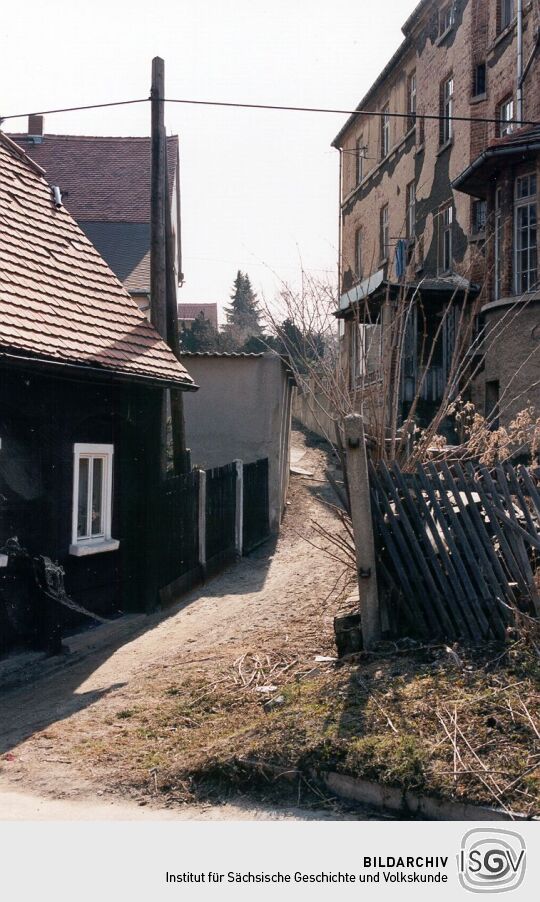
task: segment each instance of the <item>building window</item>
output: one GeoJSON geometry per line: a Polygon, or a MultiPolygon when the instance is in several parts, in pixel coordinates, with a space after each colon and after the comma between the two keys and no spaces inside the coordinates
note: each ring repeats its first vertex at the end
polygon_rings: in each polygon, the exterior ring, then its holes
{"type": "Polygon", "coordinates": [[[424,237],[420,236],[416,242],[416,246],[415,265],[417,271],[422,270],[424,265],[424,237]]]}
{"type": "Polygon", "coordinates": [[[499,380],[491,380],[485,382],[485,407],[484,411],[487,422],[488,428],[496,431],[499,427],[500,409],[500,389],[499,380]]]}
{"type": "Polygon", "coordinates": [[[72,542],[69,553],[78,556],[100,552],[116,550],[119,546],[119,542],[111,538],[112,516],[112,470],[114,446],[107,444],[100,445],[77,443],[74,447],[74,471],[72,527],[72,542]]]}
{"type": "Polygon", "coordinates": [[[510,25],[514,17],[514,0],[499,0],[499,30],[502,31],[510,25]]]}
{"type": "Polygon", "coordinates": [[[453,125],[452,118],[454,110],[454,78],[451,76],[443,82],[441,90],[441,111],[440,144],[445,145],[451,140],[453,133],[453,125]]]}
{"type": "Polygon", "coordinates": [[[388,155],[390,147],[390,123],[389,108],[387,104],[382,110],[381,121],[381,160],[388,155]]]}
{"type": "Polygon", "coordinates": [[[364,175],[363,168],[365,151],[363,135],[356,140],[355,156],[356,166],[356,185],[358,185],[362,182],[364,175]]]}
{"type": "Polygon", "coordinates": [[[498,110],[498,122],[499,136],[503,137],[512,133],[514,121],[514,104],[513,99],[511,96],[501,103],[498,110]]]}
{"type": "Polygon", "coordinates": [[[477,97],[486,94],[486,65],[484,61],[475,66],[473,74],[473,87],[472,91],[473,97],[477,97]]]}
{"type": "Polygon", "coordinates": [[[381,260],[385,260],[389,255],[389,209],[387,204],[381,208],[380,215],[380,254],[381,260]]]}
{"type": "Polygon", "coordinates": [[[485,232],[487,213],[487,205],[485,200],[480,199],[478,200],[474,200],[472,204],[472,231],[474,235],[485,232]]]}
{"type": "Polygon", "coordinates": [[[362,250],[363,232],[362,228],[357,228],[355,235],[355,272],[357,281],[361,281],[363,277],[362,254],[362,250]]]}
{"type": "Polygon", "coordinates": [[[495,199],[494,245],[494,255],[495,257],[494,266],[495,271],[494,288],[495,301],[501,297],[502,289],[502,241],[503,237],[502,222],[502,188],[496,188],[495,199]]]}
{"type": "Polygon", "coordinates": [[[441,211],[439,219],[440,239],[439,269],[441,273],[451,272],[452,267],[453,253],[453,206],[450,204],[441,211]]]}
{"type": "Polygon", "coordinates": [[[407,124],[409,130],[414,127],[416,122],[417,100],[416,72],[414,72],[409,75],[407,86],[407,107],[408,115],[407,124]]]}
{"type": "Polygon", "coordinates": [[[517,177],[515,188],[515,212],[514,216],[515,230],[514,264],[515,280],[515,290],[517,294],[533,290],[537,284],[537,179],[535,173],[517,177]]]}
{"type": "Polygon", "coordinates": [[[454,16],[453,9],[453,3],[448,3],[439,13],[439,37],[441,37],[452,28],[454,16]]]}
{"type": "Polygon", "coordinates": [[[406,229],[407,247],[406,264],[409,265],[413,258],[415,242],[416,220],[416,186],[414,181],[408,184],[406,190],[406,229]]]}

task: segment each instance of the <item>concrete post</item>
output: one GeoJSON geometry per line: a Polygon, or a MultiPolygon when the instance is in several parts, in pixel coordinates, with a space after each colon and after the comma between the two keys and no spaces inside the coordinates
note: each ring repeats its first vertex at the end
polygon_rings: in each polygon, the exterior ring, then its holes
{"type": "Polygon", "coordinates": [[[344,419],[346,447],[347,472],[350,496],[351,514],[355,545],[363,642],[365,648],[371,648],[380,638],[380,618],[376,568],[376,562],[371,510],[368,467],[363,417],[358,414],[351,414],[344,419]]]}
{"type": "Polygon", "coordinates": [[[198,516],[199,548],[199,562],[204,577],[206,566],[206,472],[199,468],[199,492],[198,503],[199,501],[198,516]]]}
{"type": "Polygon", "coordinates": [[[234,461],[236,468],[236,510],[235,533],[235,546],[238,556],[242,556],[243,552],[243,461],[238,459],[234,461]]]}

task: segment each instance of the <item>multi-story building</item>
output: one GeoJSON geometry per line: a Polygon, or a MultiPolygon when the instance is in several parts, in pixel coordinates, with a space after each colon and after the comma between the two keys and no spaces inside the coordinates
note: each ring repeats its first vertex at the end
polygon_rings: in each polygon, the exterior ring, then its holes
{"type": "Polygon", "coordinates": [[[377,379],[377,361],[385,360],[384,317],[392,317],[398,295],[410,302],[399,370],[401,411],[404,415],[417,393],[419,419],[428,419],[445,394],[457,342],[466,327],[472,339],[470,396],[480,410],[505,424],[520,408],[540,402],[540,287],[538,283],[538,235],[536,226],[540,180],[540,0],[455,0],[447,3],[421,0],[403,27],[404,41],[332,143],[340,152],[341,192],[340,231],[340,317],[351,386],[370,366],[377,379]],[[366,309],[372,326],[366,328],[366,309]]]}

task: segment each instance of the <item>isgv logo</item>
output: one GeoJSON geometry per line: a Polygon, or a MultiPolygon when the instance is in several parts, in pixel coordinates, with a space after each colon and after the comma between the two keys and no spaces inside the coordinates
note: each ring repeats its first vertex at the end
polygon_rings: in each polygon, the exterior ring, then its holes
{"type": "Polygon", "coordinates": [[[462,887],[471,892],[484,893],[500,893],[514,890],[523,882],[526,866],[526,849],[524,840],[519,834],[510,831],[478,828],[468,831],[463,838],[458,858],[459,879],[462,887]]]}

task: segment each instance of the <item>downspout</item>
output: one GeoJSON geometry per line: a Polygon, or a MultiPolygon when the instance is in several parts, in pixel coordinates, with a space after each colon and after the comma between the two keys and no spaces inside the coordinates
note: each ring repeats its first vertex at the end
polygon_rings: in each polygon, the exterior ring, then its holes
{"type": "Polygon", "coordinates": [[[343,159],[342,148],[339,146],[339,166],[338,189],[339,193],[338,202],[338,214],[339,218],[338,225],[338,299],[340,298],[342,289],[342,189],[343,167],[343,159]]]}
{"type": "Polygon", "coordinates": [[[520,128],[523,120],[523,0],[517,0],[517,78],[516,109],[517,127],[520,128]]]}

